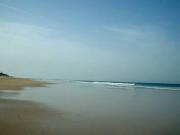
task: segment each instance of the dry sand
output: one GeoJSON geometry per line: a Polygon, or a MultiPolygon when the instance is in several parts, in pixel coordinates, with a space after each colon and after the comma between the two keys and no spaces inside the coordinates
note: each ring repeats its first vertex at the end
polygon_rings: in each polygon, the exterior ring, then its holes
{"type": "Polygon", "coordinates": [[[21,90],[25,88],[26,87],[45,87],[48,83],[46,82],[34,80],[25,78],[21,78],[7,77],[0,77],[0,90],[21,90]]]}

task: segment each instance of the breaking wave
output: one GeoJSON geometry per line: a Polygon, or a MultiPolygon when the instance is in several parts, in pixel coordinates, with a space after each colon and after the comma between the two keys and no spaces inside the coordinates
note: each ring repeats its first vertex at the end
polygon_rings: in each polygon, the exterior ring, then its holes
{"type": "Polygon", "coordinates": [[[126,87],[141,88],[151,89],[166,90],[180,90],[180,84],[169,84],[153,83],[135,83],[131,82],[133,83],[129,82],[116,82],[100,81],[80,81],[79,80],[75,81],[76,83],[85,84],[93,86],[102,86],[117,87],[115,88],[122,87],[126,87]]]}
{"type": "Polygon", "coordinates": [[[108,82],[102,81],[104,82],[100,81],[75,81],[77,82],[85,84],[99,85],[109,86],[120,87],[134,86],[136,84],[132,83],[128,83],[114,82],[108,82]]]}

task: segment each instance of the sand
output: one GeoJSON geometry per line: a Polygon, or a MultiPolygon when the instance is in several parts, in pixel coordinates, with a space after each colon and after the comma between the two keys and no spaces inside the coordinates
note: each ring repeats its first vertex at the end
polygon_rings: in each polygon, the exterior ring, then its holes
{"type": "Polygon", "coordinates": [[[46,82],[34,80],[26,78],[22,78],[8,77],[0,77],[0,90],[21,90],[25,88],[26,87],[45,87],[48,83],[46,82]]]}
{"type": "Polygon", "coordinates": [[[4,99],[0,99],[0,135],[56,135],[60,134],[60,131],[54,129],[53,126],[58,123],[55,122],[57,121],[61,121],[63,113],[57,110],[51,109],[43,105],[34,103],[29,101],[23,101],[4,99]],[[54,125],[52,124],[55,123],[54,125]]]}
{"type": "MultiPolygon", "coordinates": [[[[39,103],[35,103],[30,101],[19,100],[5,99],[0,98],[0,135],[57,135],[61,134],[60,131],[55,128],[59,121],[61,121],[63,114],[61,111],[53,109],[39,103]]],[[[0,77],[0,89],[1,93],[0,94],[6,93],[6,90],[22,90],[26,87],[44,87],[49,83],[41,81],[38,81],[30,79],[24,78],[4,77],[0,77]]]]}

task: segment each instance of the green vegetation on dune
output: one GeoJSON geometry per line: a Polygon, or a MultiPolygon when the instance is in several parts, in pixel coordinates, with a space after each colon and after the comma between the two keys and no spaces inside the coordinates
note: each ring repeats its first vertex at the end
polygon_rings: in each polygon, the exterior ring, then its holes
{"type": "Polygon", "coordinates": [[[1,76],[5,77],[9,77],[10,76],[1,72],[0,75],[1,76]]]}

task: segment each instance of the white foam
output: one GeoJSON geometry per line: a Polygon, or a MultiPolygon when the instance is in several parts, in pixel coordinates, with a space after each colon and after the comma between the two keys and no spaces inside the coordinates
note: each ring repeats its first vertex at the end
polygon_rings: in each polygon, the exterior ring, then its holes
{"type": "Polygon", "coordinates": [[[96,81],[92,82],[82,81],[78,81],[76,82],[88,84],[99,85],[113,86],[120,87],[133,86],[136,84],[132,83],[124,83],[110,82],[100,82],[96,81]]]}
{"type": "Polygon", "coordinates": [[[175,88],[173,87],[162,87],[148,86],[134,86],[137,88],[144,88],[149,89],[162,90],[166,90],[179,91],[180,89],[180,87],[175,88]]]}

